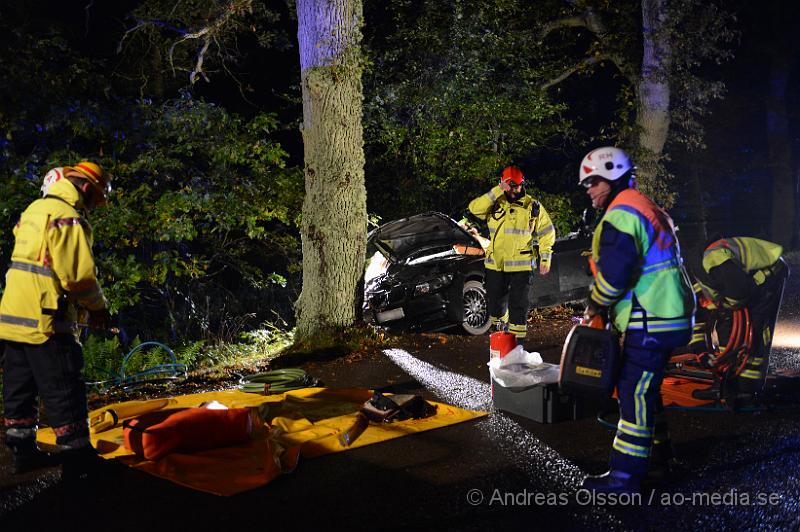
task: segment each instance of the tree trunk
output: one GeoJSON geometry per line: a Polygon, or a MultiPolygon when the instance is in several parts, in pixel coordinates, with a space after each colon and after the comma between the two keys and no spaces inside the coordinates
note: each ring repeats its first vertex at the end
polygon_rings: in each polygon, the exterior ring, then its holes
{"type": "Polygon", "coordinates": [[[784,21],[785,12],[773,6],[771,10],[771,27],[776,29],[772,34],[771,45],[767,54],[769,67],[766,125],[769,159],[769,165],[772,181],[771,238],[784,246],[791,246],[796,221],[795,191],[787,103],[789,78],[791,74],[794,52],[794,33],[789,31],[793,28],[784,21]]]}
{"type": "Polygon", "coordinates": [[[640,80],[636,87],[637,104],[638,154],[638,175],[645,192],[662,200],[667,190],[666,184],[657,179],[664,176],[659,171],[661,159],[670,126],[670,86],[668,80],[668,71],[671,60],[671,46],[665,26],[667,19],[667,0],[642,0],[643,42],[643,51],[640,80]]]}
{"type": "Polygon", "coordinates": [[[318,343],[334,332],[352,325],[355,319],[356,290],[364,267],[367,223],[362,124],[361,44],[362,0],[297,0],[297,7],[303,105],[303,121],[301,128],[304,144],[305,170],[305,196],[302,213],[301,230],[303,262],[303,289],[296,304],[297,326],[295,337],[297,342],[318,343]]]}

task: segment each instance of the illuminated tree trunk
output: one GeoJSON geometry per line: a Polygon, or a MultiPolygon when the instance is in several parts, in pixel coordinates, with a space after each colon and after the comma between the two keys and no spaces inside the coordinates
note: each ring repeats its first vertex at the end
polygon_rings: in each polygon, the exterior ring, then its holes
{"type": "Polygon", "coordinates": [[[303,121],[301,128],[304,145],[305,169],[305,194],[301,225],[303,264],[303,288],[296,305],[297,324],[296,342],[323,343],[328,335],[354,324],[356,292],[360,276],[363,272],[367,228],[362,125],[361,42],[362,0],[297,0],[298,29],[303,105],[303,121]]]}
{"type": "Polygon", "coordinates": [[[666,190],[666,184],[659,180],[658,167],[668,135],[670,124],[670,87],[667,75],[670,64],[672,52],[667,32],[664,28],[667,20],[667,0],[642,0],[643,50],[640,79],[636,87],[637,105],[637,121],[640,153],[638,157],[639,176],[645,193],[660,197],[666,190]]]}

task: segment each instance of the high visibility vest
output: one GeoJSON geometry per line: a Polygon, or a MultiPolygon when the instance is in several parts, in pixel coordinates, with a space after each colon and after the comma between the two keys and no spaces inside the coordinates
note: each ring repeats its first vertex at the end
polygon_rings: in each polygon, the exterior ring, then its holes
{"type": "MultiPolygon", "coordinates": [[[[763,284],[770,273],[772,267],[776,265],[783,252],[782,246],[776,243],[750,237],[732,237],[718,240],[709,245],[704,251],[703,255],[702,266],[706,273],[710,273],[713,268],[719,266],[728,261],[732,261],[740,268],[752,277],[757,286],[763,284]]],[[[740,307],[744,302],[727,297],[705,283],[698,281],[698,285],[705,297],[716,304],[728,308],[740,307]]]]}
{"type": "Polygon", "coordinates": [[[545,208],[527,194],[515,202],[509,202],[499,184],[486,193],[470,202],[469,209],[475,216],[486,221],[489,229],[490,242],[486,250],[485,268],[492,270],[508,272],[531,271],[539,262],[549,266],[552,258],[552,248],[556,238],[555,230],[550,217],[545,208]]]}
{"type": "MultiPolygon", "coordinates": [[[[661,332],[690,329],[694,307],[694,297],[688,277],[683,266],[673,222],[667,213],[648,198],[634,189],[626,189],[619,193],[606,210],[593,236],[592,249],[592,259],[596,264],[597,272],[591,294],[592,299],[599,304],[610,307],[610,314],[616,328],[620,331],[627,330],[632,319],[633,296],[649,318],[649,330],[661,332]],[[639,269],[632,277],[628,286],[613,286],[603,277],[603,264],[599,255],[602,230],[605,223],[632,237],[641,256],[639,269]]],[[[637,311],[634,320],[642,321],[641,311],[637,311]]],[[[613,260],[613,257],[604,256],[603,260],[613,260]]]]}
{"type": "Polygon", "coordinates": [[[33,344],[45,343],[53,334],[74,332],[77,328],[76,303],[89,310],[100,310],[108,305],[97,280],[95,264],[91,249],[92,237],[91,228],[78,212],[81,199],[78,192],[69,180],[61,180],[52,185],[46,197],[35,201],[23,212],[14,230],[15,242],[0,305],[0,339],[33,344]]]}

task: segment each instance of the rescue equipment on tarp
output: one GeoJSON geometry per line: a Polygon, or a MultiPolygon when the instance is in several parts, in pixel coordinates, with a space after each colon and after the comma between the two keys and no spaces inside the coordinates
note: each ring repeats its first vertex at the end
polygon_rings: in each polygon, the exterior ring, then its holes
{"type": "Polygon", "coordinates": [[[265,395],[283,393],[288,391],[316,386],[315,380],[309,376],[306,372],[298,368],[286,368],[258,373],[240,378],[238,389],[250,393],[257,393],[265,395]]]}
{"type": "Polygon", "coordinates": [[[106,431],[119,425],[120,421],[129,418],[144,414],[153,411],[162,409],[170,404],[170,399],[167,398],[163,399],[159,399],[139,401],[130,401],[111,406],[99,411],[93,411],[89,418],[89,425],[90,433],[94,434],[106,431]]]}
{"type": "Polygon", "coordinates": [[[420,394],[404,394],[386,395],[376,391],[371,398],[362,405],[361,412],[371,421],[381,423],[387,423],[409,419],[420,419],[430,417],[436,413],[437,407],[425,401],[420,394]]]}
{"type": "Polygon", "coordinates": [[[124,444],[126,449],[147,460],[157,460],[173,452],[193,452],[240,444],[249,440],[254,427],[264,423],[260,419],[252,420],[253,415],[257,417],[257,409],[248,408],[217,409],[198,407],[180,409],[160,410],[147,413],[124,422],[124,444]]]}

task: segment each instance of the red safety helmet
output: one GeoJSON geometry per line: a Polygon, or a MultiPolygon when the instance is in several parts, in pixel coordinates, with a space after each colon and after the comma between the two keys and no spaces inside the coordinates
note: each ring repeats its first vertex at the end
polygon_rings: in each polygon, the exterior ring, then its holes
{"type": "Polygon", "coordinates": [[[518,167],[514,166],[508,166],[503,170],[502,175],[502,181],[508,183],[512,183],[516,185],[520,185],[524,183],[524,176],[522,172],[518,167]]]}

